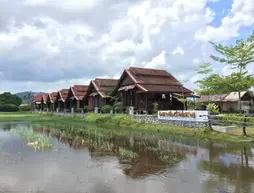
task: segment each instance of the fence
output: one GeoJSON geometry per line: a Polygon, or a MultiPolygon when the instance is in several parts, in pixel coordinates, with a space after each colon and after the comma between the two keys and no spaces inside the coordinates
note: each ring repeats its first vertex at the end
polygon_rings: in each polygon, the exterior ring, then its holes
{"type": "Polygon", "coordinates": [[[208,118],[209,127],[216,131],[232,133],[232,131],[242,128],[242,133],[243,135],[247,135],[247,131],[246,133],[247,128],[253,128],[253,135],[254,133],[254,117],[247,115],[225,115],[221,114],[223,115],[209,115],[208,118]]]}

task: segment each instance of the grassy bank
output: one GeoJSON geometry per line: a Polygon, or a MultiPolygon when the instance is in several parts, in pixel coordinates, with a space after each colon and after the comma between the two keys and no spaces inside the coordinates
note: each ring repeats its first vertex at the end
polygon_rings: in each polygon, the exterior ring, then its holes
{"type": "Polygon", "coordinates": [[[86,122],[91,123],[109,125],[119,127],[119,128],[124,127],[128,128],[135,129],[135,131],[144,131],[147,133],[161,133],[171,135],[173,135],[180,138],[187,138],[199,140],[209,140],[225,142],[232,143],[253,143],[254,145],[254,138],[250,137],[241,136],[241,135],[237,136],[228,134],[226,133],[222,133],[214,131],[210,131],[210,130],[205,128],[203,129],[194,129],[181,127],[156,124],[151,124],[139,123],[135,121],[132,121],[129,117],[120,115],[116,115],[114,116],[110,115],[106,115],[88,114],[85,119],[86,122]]]}
{"type": "Polygon", "coordinates": [[[250,137],[238,136],[207,130],[209,129],[191,129],[180,127],[164,125],[139,123],[131,120],[128,116],[116,115],[100,115],[92,113],[88,113],[85,118],[75,117],[60,117],[52,115],[27,114],[23,113],[16,113],[14,114],[0,114],[0,122],[19,121],[31,121],[40,123],[41,122],[48,123],[52,122],[58,124],[75,126],[89,124],[95,124],[100,126],[106,130],[119,130],[120,133],[124,132],[125,133],[137,132],[154,135],[155,134],[163,135],[167,136],[168,135],[172,136],[176,138],[184,138],[192,140],[198,140],[207,141],[211,140],[229,143],[254,143],[254,138],[250,137]]]}

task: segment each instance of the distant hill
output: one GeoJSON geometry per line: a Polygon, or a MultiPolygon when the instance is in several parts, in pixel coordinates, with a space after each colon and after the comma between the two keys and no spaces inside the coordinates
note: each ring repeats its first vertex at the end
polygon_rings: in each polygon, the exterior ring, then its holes
{"type": "Polygon", "coordinates": [[[23,103],[28,104],[28,103],[30,104],[32,102],[34,95],[42,93],[41,94],[45,93],[43,92],[39,92],[26,91],[24,92],[20,92],[15,94],[20,97],[21,99],[22,97],[23,103]]]}

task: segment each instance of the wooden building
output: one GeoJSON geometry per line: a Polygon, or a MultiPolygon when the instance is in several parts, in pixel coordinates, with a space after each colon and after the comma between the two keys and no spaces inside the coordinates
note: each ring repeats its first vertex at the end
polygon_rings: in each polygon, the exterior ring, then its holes
{"type": "Polygon", "coordinates": [[[87,97],[87,92],[88,86],[86,85],[75,85],[69,88],[68,94],[67,101],[65,102],[69,103],[70,109],[74,107],[74,108],[78,109],[83,108],[88,104],[87,97]]]}
{"type": "Polygon", "coordinates": [[[183,86],[177,79],[165,70],[151,69],[144,68],[130,67],[129,69],[125,69],[121,76],[121,77],[113,92],[120,100],[123,104],[124,107],[128,107],[133,106],[135,110],[139,113],[143,112],[150,113],[153,111],[153,103],[158,102],[158,110],[183,110],[184,104],[177,99],[180,97],[186,98],[187,97],[191,97],[193,93],[188,89],[183,86]]]}
{"type": "Polygon", "coordinates": [[[53,93],[49,93],[47,98],[47,102],[45,103],[47,103],[47,107],[49,110],[50,111],[56,111],[55,101],[57,96],[57,92],[51,92],[53,93]]]}
{"type": "Polygon", "coordinates": [[[69,89],[63,89],[59,91],[58,90],[55,102],[55,106],[58,110],[59,111],[68,111],[69,109],[69,104],[67,103],[66,102],[68,95],[69,89]]]}
{"type": "Polygon", "coordinates": [[[112,92],[116,85],[118,81],[117,79],[108,79],[96,78],[96,79],[91,81],[88,87],[87,93],[88,99],[88,109],[90,110],[94,110],[95,107],[98,107],[99,109],[103,106],[107,104],[109,104],[109,100],[111,99],[110,93],[112,92]]]}
{"type": "Polygon", "coordinates": [[[42,111],[46,111],[47,109],[47,102],[48,94],[42,94],[41,101],[41,109],[42,111]]]}
{"type": "Polygon", "coordinates": [[[32,107],[33,111],[39,111],[41,109],[41,105],[42,95],[44,94],[36,94],[38,95],[34,95],[32,103],[32,107]]]}
{"type": "Polygon", "coordinates": [[[207,95],[201,95],[199,99],[197,99],[197,102],[200,103],[213,103],[217,104],[222,112],[236,112],[240,111],[240,104],[241,102],[241,107],[243,111],[248,111],[250,107],[250,105],[254,103],[254,97],[252,93],[247,91],[244,91],[240,92],[240,101],[239,98],[238,92],[233,92],[221,94],[207,95]]]}

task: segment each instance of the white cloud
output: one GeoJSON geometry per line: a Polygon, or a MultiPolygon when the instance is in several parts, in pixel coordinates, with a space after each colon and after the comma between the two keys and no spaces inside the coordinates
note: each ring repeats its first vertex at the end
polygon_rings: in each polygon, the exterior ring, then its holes
{"type": "Polygon", "coordinates": [[[171,53],[174,55],[178,54],[183,55],[184,54],[184,50],[179,46],[177,46],[177,48],[171,53]]]}
{"type": "Polygon", "coordinates": [[[254,5],[252,0],[233,0],[232,8],[228,15],[223,18],[219,27],[208,26],[196,32],[195,38],[201,40],[206,41],[210,40],[217,41],[228,40],[233,37],[235,37],[239,35],[239,29],[242,27],[248,26],[252,26],[254,23],[254,5]]]}
{"type": "Polygon", "coordinates": [[[21,2],[17,0],[0,1],[0,64],[1,80],[0,91],[9,90],[14,92],[28,90],[46,91],[68,87],[77,82],[84,84],[97,77],[116,77],[120,75],[123,69],[133,66],[156,68],[164,68],[172,73],[177,77],[183,75],[192,76],[196,65],[201,61],[206,61],[211,53],[211,45],[206,40],[223,40],[238,35],[238,29],[244,25],[250,25],[252,22],[249,16],[252,9],[245,1],[241,1],[239,5],[234,1],[231,12],[232,16],[226,16],[222,21],[222,27],[216,28],[209,25],[217,15],[207,5],[207,0],[162,0],[158,1],[150,0],[125,0],[119,1],[89,0],[85,1],[77,0],[64,2],[59,0],[27,0],[21,2]]]}

